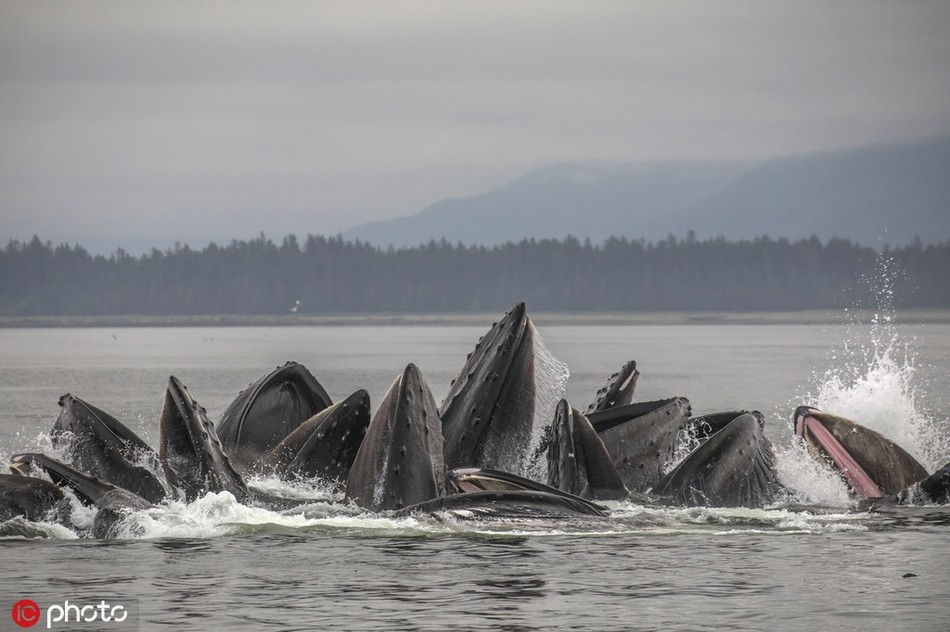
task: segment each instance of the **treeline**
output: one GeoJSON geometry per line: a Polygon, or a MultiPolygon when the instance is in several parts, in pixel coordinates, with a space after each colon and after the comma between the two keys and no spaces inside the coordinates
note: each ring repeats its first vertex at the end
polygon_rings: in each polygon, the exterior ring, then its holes
{"type": "Polygon", "coordinates": [[[498,311],[525,300],[531,309],[555,311],[786,310],[876,306],[883,293],[895,307],[950,307],[950,242],[925,246],[920,243],[881,252],[842,239],[793,241],[763,237],[749,241],[704,240],[668,238],[655,243],[614,237],[599,246],[572,238],[561,240],[528,240],[490,248],[437,242],[409,249],[384,249],[336,237],[308,236],[302,244],[292,235],[277,244],[263,237],[195,250],[184,246],[134,257],[120,250],[110,256],[92,255],[79,246],[55,245],[35,237],[29,242],[10,242],[0,253],[0,315],[116,315],[285,314],[299,302],[298,313],[434,312],[498,311]],[[895,274],[891,281],[879,277],[882,259],[895,274]]]}

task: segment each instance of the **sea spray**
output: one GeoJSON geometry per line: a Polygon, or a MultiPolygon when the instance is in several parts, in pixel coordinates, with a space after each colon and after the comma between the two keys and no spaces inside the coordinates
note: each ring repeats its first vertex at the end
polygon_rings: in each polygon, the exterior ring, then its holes
{"type": "Polygon", "coordinates": [[[95,507],[86,505],[81,502],[71,489],[65,488],[64,492],[70,504],[70,522],[78,531],[88,531],[92,529],[96,515],[98,511],[95,507]]]}
{"type": "Polygon", "coordinates": [[[342,501],[344,495],[338,482],[325,480],[319,477],[283,479],[274,474],[254,476],[247,480],[248,487],[254,492],[259,492],[291,501],[342,501]]]}
{"type": "Polygon", "coordinates": [[[547,446],[558,403],[565,395],[570,374],[567,364],[559,360],[551,353],[544,340],[533,324],[529,322],[534,346],[534,377],[532,386],[534,399],[532,424],[526,450],[517,455],[516,464],[511,470],[533,480],[544,482],[548,480],[547,446]]]}
{"type": "Polygon", "coordinates": [[[531,436],[528,449],[521,459],[520,474],[531,476],[529,459],[538,449],[545,435],[546,429],[552,424],[558,403],[565,395],[570,374],[567,364],[556,358],[550,351],[541,335],[534,327],[533,323],[528,324],[533,329],[534,353],[535,402],[531,436]]]}
{"type": "MultiPolygon", "coordinates": [[[[922,405],[916,370],[916,339],[903,336],[896,323],[896,314],[893,308],[894,284],[899,275],[892,259],[885,254],[876,261],[873,274],[864,278],[874,302],[869,325],[853,319],[846,325],[844,338],[830,349],[827,369],[815,371],[812,386],[803,398],[789,402],[789,411],[804,403],[823,411],[848,418],[889,438],[914,456],[927,470],[932,471],[950,459],[950,428],[946,419],[936,417],[922,405]]],[[[800,438],[794,436],[789,444],[776,447],[777,467],[780,480],[791,490],[794,501],[839,506],[847,497],[847,487],[844,481],[828,464],[817,462],[808,455],[800,438]]],[[[789,419],[779,421],[790,425],[789,419]]]]}
{"type": "Polygon", "coordinates": [[[800,438],[794,437],[790,444],[774,446],[776,471],[780,482],[788,492],[787,501],[808,505],[845,508],[851,504],[850,492],[843,478],[827,464],[813,459],[808,453],[800,438]]]}
{"type": "Polygon", "coordinates": [[[950,429],[945,418],[938,419],[922,405],[916,373],[917,348],[915,338],[904,338],[896,325],[896,313],[893,307],[895,281],[900,275],[895,262],[885,253],[876,260],[874,275],[863,279],[869,284],[876,303],[872,312],[870,327],[851,324],[846,328],[846,337],[831,353],[832,366],[816,377],[815,391],[805,401],[816,408],[848,418],[885,436],[901,446],[931,471],[950,459],[950,429]]]}
{"type": "Polygon", "coordinates": [[[160,537],[212,537],[231,534],[247,525],[276,524],[292,528],[303,526],[311,522],[300,513],[286,515],[259,507],[252,507],[239,503],[231,493],[227,492],[208,493],[190,503],[171,501],[153,508],[136,512],[123,521],[122,530],[126,536],[151,538],[160,537]]]}
{"type": "Polygon", "coordinates": [[[664,474],[668,474],[681,464],[686,458],[702,445],[703,441],[700,437],[700,429],[694,425],[690,424],[678,431],[673,449],[663,466],[662,470],[664,474]]]}

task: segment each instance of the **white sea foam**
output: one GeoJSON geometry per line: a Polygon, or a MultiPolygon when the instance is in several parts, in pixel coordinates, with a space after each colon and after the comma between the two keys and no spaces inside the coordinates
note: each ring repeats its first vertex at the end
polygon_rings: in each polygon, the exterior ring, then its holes
{"type": "Polygon", "coordinates": [[[814,459],[807,451],[801,439],[796,437],[787,445],[778,445],[774,446],[778,479],[789,492],[789,501],[803,504],[845,508],[852,503],[848,487],[842,477],[828,465],[814,459]]]}
{"type": "Polygon", "coordinates": [[[857,358],[849,359],[842,365],[828,370],[821,379],[816,392],[809,403],[815,407],[853,420],[884,435],[898,444],[916,458],[930,471],[950,457],[948,441],[937,421],[918,405],[918,395],[915,382],[914,351],[910,343],[901,340],[896,333],[873,331],[870,346],[861,349],[857,358]]]}
{"type": "Polygon", "coordinates": [[[32,522],[20,517],[0,523],[0,540],[21,539],[43,539],[72,540],[80,538],[78,533],[59,523],[42,521],[32,522]]]}
{"type": "Polygon", "coordinates": [[[337,485],[317,478],[303,478],[288,480],[282,479],[275,474],[263,476],[257,476],[247,479],[248,487],[282,498],[301,501],[309,500],[316,501],[327,501],[342,500],[343,494],[335,489],[337,485]]]}
{"type": "Polygon", "coordinates": [[[748,508],[670,507],[650,507],[634,505],[615,509],[611,516],[629,527],[630,532],[656,535],[693,534],[737,535],[741,534],[782,535],[798,533],[828,533],[860,531],[867,530],[868,515],[844,511],[828,513],[781,507],[753,509],[748,508]]]}
{"type": "Polygon", "coordinates": [[[124,521],[119,533],[121,537],[134,537],[157,538],[163,537],[190,538],[214,537],[234,533],[243,525],[275,524],[293,528],[307,525],[310,521],[301,514],[286,515],[263,508],[253,507],[239,503],[230,492],[208,493],[190,503],[171,501],[149,509],[134,512],[124,521]]]}
{"type": "Polygon", "coordinates": [[[92,529],[93,523],[97,512],[96,508],[82,504],[71,490],[65,487],[64,491],[70,503],[70,523],[77,529],[83,531],[92,529]]]}
{"type": "Polygon", "coordinates": [[[920,393],[916,369],[917,351],[915,339],[903,337],[895,324],[896,314],[893,308],[894,280],[898,275],[896,264],[886,255],[877,260],[874,276],[865,280],[872,285],[877,303],[870,330],[865,332],[853,325],[848,328],[848,335],[831,354],[832,366],[816,378],[816,393],[809,397],[809,405],[853,420],[880,433],[898,444],[919,460],[926,469],[933,470],[950,459],[950,429],[946,418],[938,419],[920,403],[927,398],[920,393]]]}
{"type": "MultiPolygon", "coordinates": [[[[937,418],[920,403],[927,398],[921,394],[917,378],[915,340],[902,335],[895,323],[896,317],[892,307],[893,281],[897,274],[894,262],[882,256],[877,263],[874,276],[865,279],[872,287],[876,302],[870,328],[853,322],[846,329],[845,337],[830,350],[827,369],[815,372],[812,389],[803,399],[790,402],[793,407],[803,402],[818,409],[848,418],[889,438],[919,460],[930,472],[950,460],[950,427],[946,418],[937,418]]],[[[808,455],[800,438],[794,437],[790,443],[776,448],[777,468],[780,480],[791,490],[793,501],[831,506],[846,506],[848,495],[846,483],[830,466],[817,462],[808,455]]]]}

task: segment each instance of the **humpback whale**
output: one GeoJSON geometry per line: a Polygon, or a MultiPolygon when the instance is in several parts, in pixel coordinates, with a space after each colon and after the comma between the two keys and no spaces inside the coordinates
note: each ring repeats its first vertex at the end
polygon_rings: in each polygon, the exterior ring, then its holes
{"type": "Polygon", "coordinates": [[[626,488],[632,492],[645,493],[660,481],[664,474],[664,467],[671,457],[682,432],[686,428],[691,410],[689,400],[681,396],[662,400],[629,404],[615,407],[588,414],[587,418],[599,436],[626,488]]]}
{"type": "Polygon", "coordinates": [[[431,391],[416,366],[410,363],[392,384],[371,421],[360,446],[346,481],[346,498],[363,507],[374,511],[399,509],[445,495],[446,491],[446,474],[443,453],[442,426],[431,391]]]}
{"type": "Polygon", "coordinates": [[[914,501],[921,497],[926,502],[938,504],[946,504],[950,503],[950,462],[949,462],[928,477],[916,484],[902,491],[903,496],[900,500],[914,501]]]}
{"type": "MultiPolygon", "coordinates": [[[[410,364],[393,383],[373,417],[346,482],[346,498],[358,505],[374,511],[396,510],[396,515],[407,515],[418,512],[463,511],[470,517],[560,518],[569,515],[602,516],[602,508],[585,500],[546,486],[509,474],[500,474],[505,482],[488,485],[493,476],[489,470],[468,469],[466,475],[446,470],[444,455],[447,450],[442,433],[442,425],[431,393],[418,368],[410,364]]],[[[493,480],[500,480],[497,472],[493,480]]]]}
{"type": "Polygon", "coordinates": [[[59,399],[61,411],[51,431],[51,440],[54,447],[64,448],[72,466],[92,476],[128,490],[154,503],[159,503],[166,497],[166,491],[161,481],[151,470],[135,463],[146,462],[158,464],[158,455],[145,441],[111,415],[79,398],[67,393],[59,399]]]}
{"type": "Polygon", "coordinates": [[[628,497],[628,492],[604,444],[587,418],[563,399],[558,404],[547,453],[548,468],[548,485],[587,499],[616,500],[628,497]]]}
{"type": "MultiPolygon", "coordinates": [[[[506,472],[484,468],[456,468],[448,471],[448,482],[452,492],[457,495],[466,495],[478,492],[536,492],[532,502],[540,503],[545,498],[555,497],[561,499],[551,501],[561,510],[565,509],[586,515],[605,515],[605,508],[586,499],[556,488],[530,479],[506,472]]],[[[504,497],[513,503],[519,496],[509,496],[504,497]]],[[[493,500],[499,500],[503,496],[496,496],[493,500]]]]}
{"type": "Polygon", "coordinates": [[[931,476],[917,460],[898,445],[882,435],[851,420],[806,406],[799,406],[793,415],[794,433],[802,438],[811,456],[828,463],[844,477],[855,495],[870,498],[888,498],[900,501],[920,498],[926,502],[946,503],[950,492],[950,462],[931,476]]]}
{"type": "Polygon", "coordinates": [[[266,455],[263,463],[282,477],[296,476],[307,477],[320,476],[326,480],[341,484],[345,483],[371,420],[369,393],[361,388],[345,399],[322,410],[296,428],[266,455]]]}
{"type": "Polygon", "coordinates": [[[97,538],[117,538],[117,525],[131,511],[149,508],[153,505],[138,495],[79,471],[66,464],[42,454],[24,453],[12,456],[11,469],[26,478],[30,475],[32,465],[38,467],[47,473],[55,484],[69,487],[83,504],[95,506],[98,510],[94,519],[91,534],[97,538]]]}
{"type": "Polygon", "coordinates": [[[631,360],[624,364],[619,371],[611,375],[604,386],[597,391],[593,400],[585,412],[589,414],[616,407],[628,405],[634,402],[634,393],[639,375],[635,361],[631,360]]]}
{"type": "Polygon", "coordinates": [[[520,520],[541,519],[558,519],[569,518],[580,515],[585,516],[602,517],[606,515],[603,509],[582,499],[566,495],[534,490],[513,490],[511,491],[477,491],[439,497],[408,507],[396,512],[396,516],[404,516],[419,512],[430,513],[441,511],[464,511],[459,517],[470,518],[486,518],[494,520],[506,518],[512,518],[520,520]]]}
{"type": "Polygon", "coordinates": [[[203,408],[193,399],[182,382],[170,375],[160,420],[160,442],[159,457],[168,482],[183,493],[188,502],[207,492],[229,491],[241,502],[247,498],[248,490],[243,478],[232,466],[212,423],[203,408]]]}
{"type": "Polygon", "coordinates": [[[686,428],[686,434],[693,441],[702,442],[717,433],[739,416],[747,414],[752,416],[763,430],[765,423],[764,415],[759,411],[738,410],[713,413],[689,418],[686,428]]]}
{"type": "Polygon", "coordinates": [[[683,461],[660,481],[651,492],[679,504],[691,506],[737,506],[755,508],[771,502],[780,488],[774,466],[774,453],[757,417],[750,413],[743,413],[731,420],[686,457],[683,461]]]}
{"type": "Polygon", "coordinates": [[[445,461],[448,467],[494,467],[522,473],[526,470],[528,452],[534,437],[537,399],[537,333],[523,303],[518,303],[481,337],[452,384],[439,410],[445,442],[445,461]]]}
{"type": "Polygon", "coordinates": [[[32,521],[40,521],[50,517],[57,520],[64,513],[68,511],[68,504],[62,491],[57,485],[45,480],[16,474],[0,474],[0,522],[19,517],[32,521]]]}
{"type": "Polygon", "coordinates": [[[323,387],[304,365],[294,362],[287,362],[248,386],[232,402],[223,413],[216,427],[218,435],[235,468],[245,475],[260,466],[265,456],[306,421],[332,404],[331,399],[323,387]]]}

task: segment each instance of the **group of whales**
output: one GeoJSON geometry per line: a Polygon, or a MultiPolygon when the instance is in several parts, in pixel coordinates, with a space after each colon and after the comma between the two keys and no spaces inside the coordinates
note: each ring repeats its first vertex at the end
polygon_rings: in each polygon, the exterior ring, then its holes
{"type": "MultiPolygon", "coordinates": [[[[405,514],[448,510],[478,516],[518,515],[536,517],[604,516],[605,508],[596,501],[629,499],[688,506],[759,507],[772,503],[784,493],[775,471],[773,447],[763,433],[764,417],[759,412],[734,411],[691,418],[690,402],[681,396],[647,403],[633,400],[638,372],[632,360],[609,378],[583,413],[563,399],[557,403],[553,420],[537,423],[536,329],[520,303],[493,324],[468,357],[441,406],[437,406],[420,370],[410,363],[396,379],[372,415],[368,392],[360,389],[336,404],[306,367],[290,361],[241,391],[215,425],[177,377],[170,377],[161,414],[158,452],[107,412],[67,393],[60,400],[61,411],[50,434],[54,448],[62,448],[67,463],[37,452],[13,455],[10,474],[0,474],[0,519],[68,520],[71,506],[62,489],[68,487],[81,502],[98,508],[89,535],[114,538],[125,515],[173,499],[194,500],[209,492],[230,492],[240,502],[270,506],[284,501],[247,485],[246,477],[271,474],[286,479],[317,477],[343,490],[346,500],[369,511],[405,514]],[[674,454],[684,452],[692,448],[679,464],[667,471],[674,454]],[[43,471],[49,479],[32,476],[43,471]]],[[[794,414],[795,430],[813,455],[840,470],[856,495],[884,501],[946,503],[950,494],[950,463],[931,476],[913,457],[883,436],[854,422],[802,406],[794,414]]]]}

